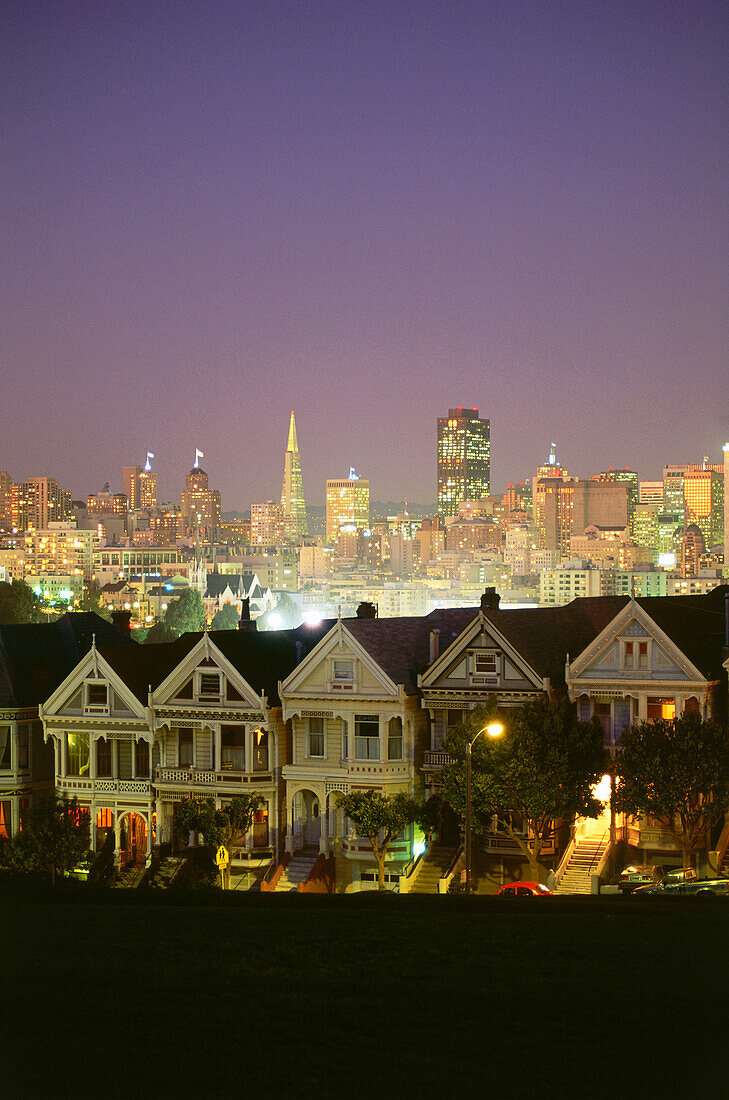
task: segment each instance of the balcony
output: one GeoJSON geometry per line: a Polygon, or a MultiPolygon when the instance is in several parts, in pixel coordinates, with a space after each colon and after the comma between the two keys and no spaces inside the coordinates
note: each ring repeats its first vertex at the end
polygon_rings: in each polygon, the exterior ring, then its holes
{"type": "Polygon", "coordinates": [[[151,793],[151,781],[142,779],[120,779],[102,778],[92,779],[88,777],[58,777],[56,781],[56,788],[72,796],[88,797],[95,794],[134,795],[140,795],[149,797],[151,793]]]}
{"type": "Polygon", "coordinates": [[[178,787],[182,785],[190,788],[209,787],[223,787],[269,783],[273,781],[273,776],[270,771],[257,768],[252,772],[248,772],[230,767],[226,768],[223,760],[223,767],[221,771],[207,770],[197,770],[193,768],[179,768],[157,767],[155,771],[155,785],[173,785],[178,787]]]}
{"type": "Polygon", "coordinates": [[[424,753],[423,766],[423,770],[439,770],[448,764],[452,763],[452,759],[448,753],[441,750],[435,751],[427,751],[424,753]]]}

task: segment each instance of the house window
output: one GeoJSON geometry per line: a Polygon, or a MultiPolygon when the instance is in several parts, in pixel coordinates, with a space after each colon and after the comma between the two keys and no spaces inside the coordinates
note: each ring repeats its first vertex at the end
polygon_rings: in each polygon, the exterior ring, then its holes
{"type": "Polygon", "coordinates": [[[498,653],[494,651],[484,651],[471,653],[471,678],[474,683],[482,683],[495,682],[498,677],[498,653]]]}
{"type": "Polygon", "coordinates": [[[676,714],[675,701],[673,698],[667,698],[649,697],[647,701],[647,720],[652,721],[662,719],[669,720],[673,720],[676,714]]]}
{"type": "Polygon", "coordinates": [[[220,700],[221,696],[221,674],[217,672],[199,672],[198,677],[198,698],[202,701],[220,700]]]}
{"type": "Polygon", "coordinates": [[[380,753],[379,717],[375,715],[355,715],[355,757],[360,760],[380,760],[380,753]]]}
{"type": "Polygon", "coordinates": [[[10,839],[11,835],[11,801],[2,801],[0,804],[0,838],[10,839]]]}
{"type": "Polygon", "coordinates": [[[67,775],[80,777],[89,775],[89,763],[90,759],[89,746],[89,738],[87,734],[76,734],[68,733],[67,738],[67,775]]]}
{"type": "Polygon", "coordinates": [[[138,778],[147,778],[150,774],[150,762],[149,743],[145,740],[139,740],[135,746],[135,773],[138,778]]]}
{"type": "Polygon", "coordinates": [[[97,682],[89,683],[87,682],[85,686],[85,711],[108,713],[108,684],[97,682]]]}
{"type": "Polygon", "coordinates": [[[0,770],[10,770],[11,766],[11,726],[0,726],[0,770]]]}
{"type": "Polygon", "coordinates": [[[268,732],[260,728],[253,730],[253,742],[252,746],[253,758],[253,771],[267,771],[269,766],[268,761],[268,732]]]}
{"type": "Polygon", "coordinates": [[[179,767],[191,767],[193,764],[193,733],[191,729],[183,729],[179,731],[179,767]]]}
{"type": "Polygon", "coordinates": [[[111,741],[105,738],[101,738],[96,741],[96,772],[98,777],[111,777],[112,773],[112,750],[111,741]]]}
{"type": "Polygon", "coordinates": [[[240,726],[223,725],[221,729],[221,764],[223,770],[245,771],[245,728],[240,726]]]}
{"type": "Polygon", "coordinates": [[[334,690],[352,690],[354,686],[354,660],[338,659],[333,660],[333,667],[332,686],[334,690]]]}
{"type": "Polygon", "coordinates": [[[309,757],[323,758],[325,754],[324,718],[308,718],[308,753],[309,757]]]}
{"type": "Polygon", "coordinates": [[[18,728],[18,766],[20,770],[27,770],[29,762],[29,725],[26,723],[21,723],[18,728]]]}
{"type": "Polygon", "coordinates": [[[403,756],[403,730],[402,719],[399,717],[394,717],[389,721],[388,736],[388,760],[402,760],[403,756]]]}
{"type": "Polygon", "coordinates": [[[648,641],[627,641],[623,643],[623,667],[626,669],[648,669],[648,641]]]}

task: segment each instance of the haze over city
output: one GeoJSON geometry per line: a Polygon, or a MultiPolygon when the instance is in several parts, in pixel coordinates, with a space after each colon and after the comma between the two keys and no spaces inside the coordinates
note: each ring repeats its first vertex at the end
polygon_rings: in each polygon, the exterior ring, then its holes
{"type": "Polygon", "coordinates": [[[0,15],[3,170],[1,178],[3,285],[0,343],[5,388],[2,465],[17,479],[48,473],[81,497],[154,451],[161,498],[177,499],[197,446],[227,510],[279,495],[289,413],[295,408],[307,501],[322,504],[325,480],[358,467],[378,499],[435,500],[435,420],[455,405],[475,406],[491,421],[493,485],[532,475],[555,439],[561,462],[583,477],[616,464],[655,478],[664,462],[718,461],[729,432],[726,410],[729,117],[726,76],[729,9],[725,3],[560,4],[416,3],[330,4],[128,3],[121,7],[9,2],[0,15]]]}

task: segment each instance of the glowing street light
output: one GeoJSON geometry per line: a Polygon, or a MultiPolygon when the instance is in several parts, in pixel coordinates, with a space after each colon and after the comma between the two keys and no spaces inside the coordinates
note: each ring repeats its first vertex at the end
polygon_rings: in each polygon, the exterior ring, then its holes
{"type": "Polygon", "coordinates": [[[467,743],[466,750],[466,825],[465,848],[466,894],[470,895],[472,891],[471,875],[472,867],[472,803],[471,788],[472,766],[471,761],[473,745],[479,736],[485,734],[489,737],[495,739],[501,736],[504,732],[504,725],[498,721],[493,721],[477,732],[475,736],[467,743]]]}

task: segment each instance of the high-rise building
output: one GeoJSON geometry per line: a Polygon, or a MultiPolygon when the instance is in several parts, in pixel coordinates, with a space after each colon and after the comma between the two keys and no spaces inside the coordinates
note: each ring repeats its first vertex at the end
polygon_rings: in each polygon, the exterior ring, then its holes
{"type": "Polygon", "coordinates": [[[13,515],[13,483],[8,472],[0,470],[0,530],[11,530],[13,525],[12,519],[13,515]]]}
{"type": "Polygon", "coordinates": [[[47,528],[51,522],[64,522],[71,514],[71,496],[69,492],[60,488],[54,479],[46,477],[29,478],[21,485],[18,503],[18,522],[16,526],[21,530],[47,528]]]}
{"type": "Polygon", "coordinates": [[[281,506],[287,536],[294,540],[299,536],[307,536],[308,526],[296,429],[294,412],[292,409],[291,414],[287,447],[286,451],[281,499],[281,506]]]}
{"type": "Polygon", "coordinates": [[[281,546],[284,541],[285,521],[282,507],[274,501],[269,500],[251,506],[251,545],[255,548],[281,546]]]}
{"type": "Polygon", "coordinates": [[[725,576],[729,576],[729,504],[727,503],[729,500],[729,443],[725,443],[723,447],[723,454],[724,464],[723,468],[724,484],[724,572],[725,576]]]}
{"type": "Polygon", "coordinates": [[[156,507],[157,501],[157,488],[156,475],[152,470],[150,461],[155,455],[148,451],[144,467],[138,466],[127,466],[122,469],[123,490],[129,502],[128,506],[130,510],[135,511],[140,509],[156,507]]]}
{"type": "Polygon", "coordinates": [[[370,501],[369,480],[358,477],[352,467],[348,479],[328,479],[326,483],[326,538],[328,542],[335,542],[342,530],[352,531],[369,529],[370,519],[370,501]]]}
{"type": "Polygon", "coordinates": [[[438,418],[437,463],[438,513],[441,518],[456,515],[461,501],[474,501],[490,495],[490,420],[478,418],[478,408],[467,409],[459,407],[450,409],[447,417],[438,418]]]}
{"type": "Polygon", "coordinates": [[[639,496],[639,482],[638,473],[627,468],[621,470],[609,469],[593,476],[592,481],[607,483],[616,483],[625,485],[627,493],[627,525],[632,535],[633,525],[633,517],[639,496]]]}
{"type": "Polygon", "coordinates": [[[694,524],[701,530],[706,548],[711,548],[723,542],[724,514],[724,479],[723,468],[710,467],[706,459],[703,466],[688,466],[684,475],[684,520],[687,532],[690,525],[694,524]]]}
{"type": "Polygon", "coordinates": [[[212,534],[221,526],[221,498],[219,490],[210,490],[208,474],[197,464],[198,460],[196,456],[196,463],[186,476],[186,487],[181,496],[181,511],[183,528],[190,534],[200,528],[212,534]]]}

